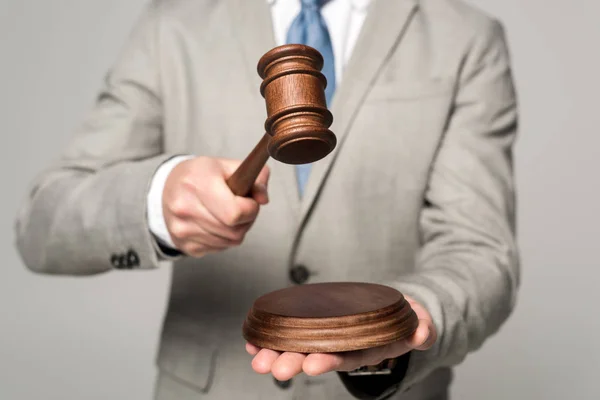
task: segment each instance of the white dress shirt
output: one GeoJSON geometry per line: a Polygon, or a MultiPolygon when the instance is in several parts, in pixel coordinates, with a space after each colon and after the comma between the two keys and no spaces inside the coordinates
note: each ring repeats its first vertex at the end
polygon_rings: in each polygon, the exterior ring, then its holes
{"type": "MultiPolygon", "coordinates": [[[[332,42],[336,77],[336,82],[338,86],[341,81],[345,67],[352,53],[367,13],[367,10],[371,0],[330,0],[325,3],[321,10],[329,31],[332,42]]],[[[158,169],[153,178],[147,198],[147,212],[149,227],[154,236],[165,246],[176,249],[168,231],[164,218],[162,206],[162,195],[167,178],[174,167],[181,162],[196,156],[189,155],[175,157],[166,162],[158,169]]],[[[277,45],[285,44],[288,29],[301,8],[301,0],[266,0],[270,7],[271,11],[275,38],[277,45]]]]}

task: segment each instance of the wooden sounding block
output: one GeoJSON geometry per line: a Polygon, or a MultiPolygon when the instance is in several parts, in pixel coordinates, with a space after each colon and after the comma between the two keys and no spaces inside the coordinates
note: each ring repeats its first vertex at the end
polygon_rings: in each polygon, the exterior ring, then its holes
{"type": "Polygon", "coordinates": [[[250,343],[259,347],[280,351],[288,351],[304,353],[327,353],[352,351],[385,345],[407,338],[415,332],[418,322],[416,315],[401,293],[390,287],[367,283],[337,282],[335,283],[320,283],[296,286],[275,291],[258,298],[249,312],[243,326],[243,336],[250,343]]]}

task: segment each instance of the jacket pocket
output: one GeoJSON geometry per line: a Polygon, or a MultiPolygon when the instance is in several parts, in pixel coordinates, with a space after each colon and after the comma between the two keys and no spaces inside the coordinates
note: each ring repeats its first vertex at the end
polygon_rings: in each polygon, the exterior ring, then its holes
{"type": "Polygon", "coordinates": [[[176,381],[200,393],[208,393],[212,384],[218,353],[218,334],[212,329],[202,326],[190,319],[178,316],[169,315],[165,321],[157,358],[157,365],[160,372],[166,374],[176,381]]]}

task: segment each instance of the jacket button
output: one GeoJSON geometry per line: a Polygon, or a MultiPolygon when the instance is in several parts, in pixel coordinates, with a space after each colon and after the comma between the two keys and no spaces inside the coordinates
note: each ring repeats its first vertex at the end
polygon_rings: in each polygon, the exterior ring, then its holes
{"type": "Polygon", "coordinates": [[[280,381],[274,378],[275,385],[280,388],[283,389],[287,389],[291,386],[292,382],[292,380],[280,381]]]}
{"type": "Polygon", "coordinates": [[[140,266],[140,260],[138,255],[135,251],[131,250],[127,253],[127,266],[131,268],[140,266]]]}
{"type": "Polygon", "coordinates": [[[127,255],[125,254],[120,254],[119,257],[119,264],[121,269],[132,269],[132,268],[129,264],[127,259],[127,255]]]}
{"type": "Polygon", "coordinates": [[[290,278],[294,283],[299,284],[303,284],[307,282],[310,276],[310,272],[309,271],[305,266],[301,265],[297,265],[290,270],[290,278]]]}
{"type": "Polygon", "coordinates": [[[120,259],[118,255],[116,254],[112,254],[111,257],[110,261],[113,266],[113,267],[117,268],[121,268],[120,259]]]}

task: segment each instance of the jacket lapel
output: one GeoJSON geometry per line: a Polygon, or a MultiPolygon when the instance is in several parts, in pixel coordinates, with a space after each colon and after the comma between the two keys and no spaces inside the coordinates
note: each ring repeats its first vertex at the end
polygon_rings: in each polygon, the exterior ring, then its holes
{"type": "MultiPolygon", "coordinates": [[[[231,16],[235,39],[237,40],[240,51],[245,61],[248,82],[252,85],[251,89],[256,95],[260,97],[259,88],[261,80],[257,72],[257,64],[261,56],[272,48],[276,46],[276,43],[273,31],[273,24],[269,6],[265,0],[228,0],[229,12],[231,16]]],[[[259,140],[262,135],[258,135],[259,140]]]]}
{"type": "Polygon", "coordinates": [[[331,128],[337,138],[337,145],[333,152],[324,159],[313,164],[301,204],[299,225],[297,234],[301,231],[318,197],[319,193],[351,127],[355,115],[370,87],[387,57],[400,40],[407,24],[417,7],[416,0],[376,0],[371,3],[371,7],[365,21],[351,57],[347,66],[341,83],[336,91],[332,103],[331,110],[334,117],[334,122],[331,128]]]}

